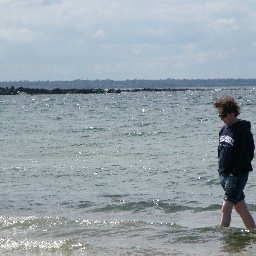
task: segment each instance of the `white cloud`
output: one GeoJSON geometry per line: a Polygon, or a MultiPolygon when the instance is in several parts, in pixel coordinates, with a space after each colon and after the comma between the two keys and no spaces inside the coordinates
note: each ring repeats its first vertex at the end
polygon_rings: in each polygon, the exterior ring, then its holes
{"type": "Polygon", "coordinates": [[[238,28],[237,22],[235,18],[221,18],[214,21],[212,25],[213,29],[220,30],[237,30],[238,28]]]}
{"type": "Polygon", "coordinates": [[[0,38],[1,38],[7,41],[12,42],[19,42],[17,43],[27,42],[33,40],[34,34],[30,29],[26,28],[16,29],[11,28],[7,28],[5,29],[0,29],[0,38]]]}
{"type": "Polygon", "coordinates": [[[116,79],[149,78],[166,78],[170,77],[189,78],[199,75],[207,78],[218,77],[218,73],[222,76],[224,67],[229,77],[236,74],[240,77],[247,76],[251,71],[251,77],[255,76],[252,67],[251,56],[254,56],[256,31],[256,10],[251,0],[181,0],[83,0],[0,0],[0,43],[2,43],[1,66],[0,75],[1,79],[13,80],[26,79],[34,80],[49,79],[75,79],[79,76],[91,79],[102,79],[107,78],[116,79]],[[13,70],[21,70],[20,66],[23,65],[22,72],[10,72],[10,68],[5,64],[5,58],[14,66],[13,70]],[[238,66],[235,73],[233,62],[238,66]],[[247,70],[247,59],[250,64],[247,70]]]}
{"type": "Polygon", "coordinates": [[[103,30],[99,30],[95,32],[92,36],[92,38],[103,38],[105,33],[104,32],[103,30]]]}

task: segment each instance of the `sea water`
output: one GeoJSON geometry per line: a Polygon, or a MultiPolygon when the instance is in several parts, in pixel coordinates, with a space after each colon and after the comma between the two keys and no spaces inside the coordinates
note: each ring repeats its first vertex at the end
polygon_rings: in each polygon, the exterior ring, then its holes
{"type": "MultiPolygon", "coordinates": [[[[35,95],[0,96],[1,130],[0,141],[1,145],[0,164],[1,177],[0,182],[0,255],[179,255],[256,255],[256,231],[246,230],[237,213],[233,212],[231,228],[227,229],[218,227],[220,217],[223,192],[218,182],[217,159],[218,131],[223,125],[212,105],[218,97],[229,95],[235,97],[242,107],[241,119],[251,120],[253,134],[256,134],[256,103],[254,86],[244,88],[219,88],[179,91],[157,92],[130,92],[117,94],[35,95]]],[[[255,218],[256,208],[255,190],[256,184],[256,174],[251,173],[245,192],[249,209],[255,218]]]]}

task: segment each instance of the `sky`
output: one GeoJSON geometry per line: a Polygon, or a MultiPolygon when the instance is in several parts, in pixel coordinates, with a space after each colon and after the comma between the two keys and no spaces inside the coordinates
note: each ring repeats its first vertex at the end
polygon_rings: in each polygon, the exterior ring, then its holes
{"type": "Polygon", "coordinates": [[[137,79],[203,79],[226,78],[256,78],[256,7],[255,0],[89,0],[0,0],[0,81],[74,80],[79,79],[101,80],[108,79],[118,80],[137,79]]]}

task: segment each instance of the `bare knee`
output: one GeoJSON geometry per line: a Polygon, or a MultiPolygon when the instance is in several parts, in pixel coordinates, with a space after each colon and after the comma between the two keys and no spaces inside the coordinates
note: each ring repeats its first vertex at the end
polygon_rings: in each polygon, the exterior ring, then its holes
{"type": "Polygon", "coordinates": [[[245,202],[245,200],[242,200],[240,201],[235,205],[234,206],[235,209],[239,215],[244,214],[242,213],[247,213],[248,211],[247,206],[245,202]]]}
{"type": "Polygon", "coordinates": [[[228,201],[223,201],[222,208],[222,212],[225,213],[229,214],[230,213],[231,215],[232,209],[234,205],[232,202],[228,201]]]}

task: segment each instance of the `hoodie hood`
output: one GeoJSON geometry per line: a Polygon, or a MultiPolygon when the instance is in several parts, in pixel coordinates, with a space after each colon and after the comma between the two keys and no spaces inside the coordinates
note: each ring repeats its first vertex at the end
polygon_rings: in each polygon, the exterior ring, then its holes
{"type": "Polygon", "coordinates": [[[247,128],[247,130],[248,128],[250,132],[251,130],[251,125],[250,121],[242,120],[239,119],[237,123],[235,124],[240,127],[242,126],[247,128]]]}

